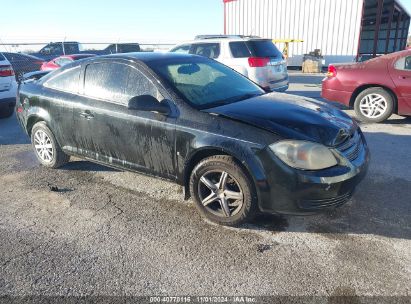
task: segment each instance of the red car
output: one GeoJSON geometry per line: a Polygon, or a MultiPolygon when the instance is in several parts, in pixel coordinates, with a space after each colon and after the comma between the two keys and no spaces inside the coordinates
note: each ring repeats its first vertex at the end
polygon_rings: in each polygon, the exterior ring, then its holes
{"type": "Polygon", "coordinates": [[[73,54],[71,55],[64,55],[56,58],[48,62],[44,62],[41,67],[40,70],[44,71],[49,70],[53,70],[57,69],[62,66],[72,62],[78,60],[90,57],[97,56],[93,54],[73,54]]]}
{"type": "Polygon", "coordinates": [[[340,102],[349,107],[354,109],[357,116],[361,121],[368,122],[381,122],[386,120],[394,113],[406,116],[411,114],[411,50],[407,50],[375,58],[365,62],[353,64],[339,64],[329,66],[327,77],[323,80],[322,89],[322,97],[328,100],[340,102]]]}

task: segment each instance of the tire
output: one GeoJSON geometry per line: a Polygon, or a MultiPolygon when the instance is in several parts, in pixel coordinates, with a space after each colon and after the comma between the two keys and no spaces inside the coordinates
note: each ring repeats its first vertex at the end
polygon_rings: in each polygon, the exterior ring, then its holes
{"type": "Polygon", "coordinates": [[[8,107],[6,108],[5,108],[1,110],[0,111],[0,118],[7,118],[13,115],[14,111],[14,107],[8,107]]]}
{"type": "Polygon", "coordinates": [[[37,122],[33,127],[31,133],[31,140],[34,151],[37,158],[42,165],[49,168],[58,168],[69,162],[70,156],[66,154],[62,151],[53,134],[44,122],[37,122]],[[43,133],[45,135],[43,138],[43,133]]]}
{"type": "Polygon", "coordinates": [[[195,166],[190,177],[190,192],[200,213],[212,222],[228,226],[237,226],[252,220],[257,212],[257,200],[253,184],[249,177],[239,165],[234,161],[232,157],[224,155],[218,155],[207,158],[203,160],[195,166]]]}
{"type": "Polygon", "coordinates": [[[393,114],[394,106],[394,98],[389,92],[382,88],[376,87],[371,88],[367,89],[360,93],[355,100],[354,104],[354,108],[357,118],[361,121],[369,123],[378,123],[382,122],[386,120],[393,114]]]}

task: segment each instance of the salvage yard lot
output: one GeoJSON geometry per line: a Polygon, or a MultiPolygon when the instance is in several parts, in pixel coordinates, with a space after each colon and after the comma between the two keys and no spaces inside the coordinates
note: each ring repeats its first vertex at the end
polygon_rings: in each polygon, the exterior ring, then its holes
{"type": "MultiPolygon", "coordinates": [[[[0,120],[0,287],[0,295],[248,295],[338,295],[411,296],[411,119],[394,116],[387,123],[378,125],[362,125],[372,154],[369,172],[351,201],[335,211],[304,217],[280,216],[261,216],[254,222],[240,228],[227,228],[206,222],[197,214],[193,203],[183,201],[182,189],[174,184],[133,173],[123,172],[75,159],[59,170],[50,170],[39,166],[25,136],[14,118],[0,120]]],[[[321,77],[291,74],[290,93],[319,98],[321,77]]]]}

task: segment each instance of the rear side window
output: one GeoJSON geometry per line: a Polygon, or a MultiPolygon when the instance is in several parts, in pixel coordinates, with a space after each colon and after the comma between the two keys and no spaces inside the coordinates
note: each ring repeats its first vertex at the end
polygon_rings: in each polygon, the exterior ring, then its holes
{"type": "Polygon", "coordinates": [[[399,70],[405,70],[410,71],[411,69],[411,56],[407,56],[409,57],[404,57],[398,60],[395,65],[395,68],[399,70]]]}
{"type": "Polygon", "coordinates": [[[79,83],[80,71],[80,67],[78,66],[73,68],[62,71],[62,72],[46,81],[43,86],[50,88],[71,93],[78,93],[79,83]]]}
{"type": "Polygon", "coordinates": [[[208,43],[204,44],[194,44],[190,53],[210,58],[218,58],[220,54],[220,44],[218,43],[208,43]]]}
{"type": "Polygon", "coordinates": [[[84,91],[86,95],[91,97],[115,102],[123,104],[127,104],[129,100],[133,97],[141,95],[151,95],[157,98],[159,98],[157,89],[147,77],[143,73],[132,67],[121,63],[110,63],[96,63],[87,66],[85,76],[84,91]]]}
{"type": "Polygon", "coordinates": [[[0,53],[0,61],[6,60],[4,56],[0,53]]]}
{"type": "Polygon", "coordinates": [[[235,58],[241,58],[252,57],[252,55],[245,42],[240,42],[230,42],[229,45],[232,55],[235,58]]]}
{"type": "Polygon", "coordinates": [[[182,45],[184,46],[180,46],[175,48],[170,51],[176,53],[188,54],[191,46],[189,45],[182,45]]]}

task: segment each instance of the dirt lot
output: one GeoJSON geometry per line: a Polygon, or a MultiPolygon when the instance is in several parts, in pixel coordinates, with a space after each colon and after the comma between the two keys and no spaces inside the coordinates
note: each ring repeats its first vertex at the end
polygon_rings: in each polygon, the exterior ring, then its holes
{"type": "MultiPolygon", "coordinates": [[[[39,166],[25,136],[13,118],[0,120],[0,295],[248,295],[314,295],[322,296],[339,295],[362,296],[411,296],[411,118],[394,117],[386,124],[362,126],[370,146],[372,157],[369,173],[350,202],[335,211],[307,217],[261,216],[253,223],[238,229],[216,226],[200,218],[191,202],[183,202],[181,189],[176,185],[132,173],[122,172],[75,159],[60,170],[49,170],[39,166]]],[[[319,98],[320,77],[310,77],[293,74],[290,92],[319,98]]]]}

